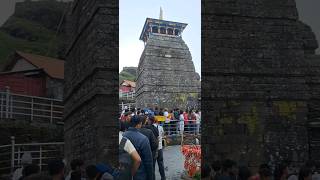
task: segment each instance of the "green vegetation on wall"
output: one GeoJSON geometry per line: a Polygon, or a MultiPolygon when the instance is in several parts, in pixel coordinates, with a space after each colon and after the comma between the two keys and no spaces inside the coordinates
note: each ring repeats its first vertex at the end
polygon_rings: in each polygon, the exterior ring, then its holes
{"type": "Polygon", "coordinates": [[[299,106],[303,106],[304,104],[300,102],[292,101],[276,101],[274,102],[273,103],[273,107],[274,105],[275,109],[280,117],[283,117],[290,120],[290,119],[295,120],[296,120],[297,107],[299,106]]]}
{"type": "MultiPolygon", "coordinates": [[[[250,135],[252,135],[256,133],[259,121],[259,115],[257,111],[257,105],[256,103],[252,103],[250,107],[250,111],[246,112],[243,112],[238,114],[230,115],[228,113],[224,114],[223,112],[221,119],[220,117],[220,122],[223,124],[234,124],[232,123],[246,124],[250,135]]],[[[229,101],[231,102],[224,103],[224,107],[235,111],[242,106],[244,105],[239,102],[235,101],[229,101]],[[228,108],[227,106],[228,104],[228,108]]],[[[224,132],[219,132],[222,133],[224,132]]]]}

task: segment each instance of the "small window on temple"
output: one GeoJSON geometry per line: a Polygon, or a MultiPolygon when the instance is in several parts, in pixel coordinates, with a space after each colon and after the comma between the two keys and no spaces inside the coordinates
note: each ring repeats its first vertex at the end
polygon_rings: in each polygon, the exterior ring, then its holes
{"type": "Polygon", "coordinates": [[[169,35],[173,35],[173,29],[169,28],[167,30],[169,35]]]}
{"type": "Polygon", "coordinates": [[[152,29],[153,34],[154,33],[158,33],[158,27],[157,26],[153,26],[152,29]]]}
{"type": "Polygon", "coordinates": [[[179,31],[177,28],[175,31],[175,35],[178,36],[180,32],[179,31]]]}
{"type": "Polygon", "coordinates": [[[163,27],[160,28],[160,33],[162,34],[166,34],[166,29],[163,27]]]}

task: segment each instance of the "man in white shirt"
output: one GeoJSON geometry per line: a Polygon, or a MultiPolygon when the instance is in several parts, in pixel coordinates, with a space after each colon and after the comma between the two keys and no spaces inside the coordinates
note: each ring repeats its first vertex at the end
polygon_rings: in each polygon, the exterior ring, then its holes
{"type": "Polygon", "coordinates": [[[161,176],[161,180],[165,180],[166,179],[165,174],[163,158],[163,146],[162,142],[164,137],[164,132],[163,128],[159,123],[153,122],[153,126],[155,126],[158,130],[159,134],[158,138],[159,142],[158,149],[158,155],[157,160],[156,158],[158,164],[159,170],[159,172],[161,176]]]}
{"type": "Polygon", "coordinates": [[[180,110],[179,121],[179,132],[182,136],[183,135],[184,129],[184,119],[183,112],[184,111],[180,110]]]}
{"type": "MultiPolygon", "coordinates": [[[[126,139],[126,141],[124,147],[124,151],[126,151],[131,157],[133,162],[131,172],[131,174],[133,177],[136,173],[139,167],[141,162],[141,158],[137,151],[136,150],[134,146],[129,139],[126,139]]],[[[120,123],[119,140],[119,144],[120,144],[123,137],[123,133],[125,130],[125,125],[124,123],[120,121],[119,123],[120,123]]]]}
{"type": "Polygon", "coordinates": [[[169,115],[168,109],[166,108],[164,109],[165,123],[165,127],[168,132],[167,132],[169,136],[171,133],[170,124],[169,124],[171,120],[170,118],[171,118],[169,115]]]}
{"type": "Polygon", "coordinates": [[[200,127],[201,121],[201,117],[198,110],[195,112],[196,122],[196,130],[198,136],[200,133],[200,127]]]}
{"type": "MultiPolygon", "coordinates": [[[[125,144],[124,149],[127,153],[131,154],[135,152],[136,150],[135,148],[129,139],[128,138],[125,144]]],[[[119,131],[119,145],[121,141],[121,140],[123,137],[122,133],[123,135],[123,132],[121,131],[119,131]]]]}

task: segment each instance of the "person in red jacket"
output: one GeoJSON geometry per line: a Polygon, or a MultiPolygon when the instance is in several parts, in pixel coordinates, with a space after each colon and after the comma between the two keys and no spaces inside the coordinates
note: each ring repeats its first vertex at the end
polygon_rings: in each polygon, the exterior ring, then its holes
{"type": "Polygon", "coordinates": [[[188,134],[189,128],[188,113],[188,112],[186,109],[183,113],[184,121],[184,128],[185,132],[187,132],[188,134]]]}

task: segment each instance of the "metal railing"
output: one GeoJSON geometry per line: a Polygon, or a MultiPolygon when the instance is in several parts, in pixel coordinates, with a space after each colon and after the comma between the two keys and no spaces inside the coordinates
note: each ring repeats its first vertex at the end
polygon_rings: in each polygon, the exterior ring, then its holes
{"type": "Polygon", "coordinates": [[[119,108],[121,113],[126,107],[130,112],[134,107],[135,105],[135,103],[123,103],[122,101],[120,105],[119,103],[119,108]]]}
{"type": "Polygon", "coordinates": [[[15,171],[14,170],[20,167],[21,167],[21,159],[24,153],[30,153],[31,155],[33,165],[34,164],[38,164],[40,168],[40,170],[45,168],[47,165],[48,161],[55,159],[62,159],[63,157],[64,147],[64,143],[62,142],[40,143],[32,143],[16,144],[15,141],[15,137],[11,137],[11,144],[7,145],[4,145],[0,146],[0,174],[11,174],[15,171]]]}
{"type": "Polygon", "coordinates": [[[164,129],[165,135],[178,135],[182,133],[182,132],[185,134],[190,134],[201,135],[201,123],[197,123],[195,120],[191,120],[185,121],[184,122],[183,126],[181,125],[179,120],[170,120],[170,121],[166,123],[167,122],[162,122],[160,123],[164,129]],[[184,128],[181,131],[180,127],[184,128]]]}
{"type": "Polygon", "coordinates": [[[0,119],[8,119],[25,120],[30,122],[53,123],[63,123],[63,107],[64,109],[63,102],[60,100],[47,98],[34,96],[30,96],[12,93],[10,91],[7,87],[5,91],[0,92],[0,119]]]}
{"type": "Polygon", "coordinates": [[[120,90],[119,94],[119,98],[126,99],[134,99],[135,97],[135,92],[121,92],[120,90]]]}

